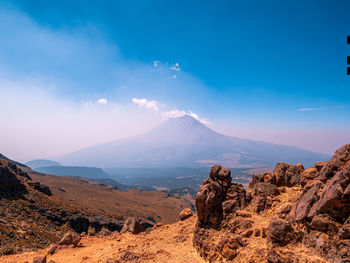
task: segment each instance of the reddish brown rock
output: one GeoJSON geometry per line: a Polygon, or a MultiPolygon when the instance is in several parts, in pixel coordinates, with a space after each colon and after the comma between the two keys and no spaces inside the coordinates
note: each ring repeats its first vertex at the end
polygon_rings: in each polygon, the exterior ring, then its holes
{"type": "Polygon", "coordinates": [[[300,173],[303,173],[305,170],[304,166],[300,163],[296,164],[295,166],[299,169],[300,173]]]}
{"type": "Polygon", "coordinates": [[[248,204],[246,196],[246,192],[242,184],[236,183],[232,183],[226,193],[225,200],[222,204],[223,210],[223,217],[226,221],[227,220],[232,217],[237,210],[242,209],[248,204]]]}
{"type": "Polygon", "coordinates": [[[124,225],[120,233],[123,233],[130,232],[134,234],[137,234],[141,232],[145,231],[145,230],[139,223],[137,219],[133,217],[129,217],[124,224],[124,225]]]}
{"type": "Polygon", "coordinates": [[[182,221],[192,216],[193,214],[193,213],[190,208],[186,208],[182,210],[179,215],[180,220],[182,221]]]}
{"type": "Polygon", "coordinates": [[[346,163],[350,160],[350,144],[347,144],[342,147],[338,149],[332,157],[322,168],[319,173],[319,179],[325,181],[332,177],[340,170],[345,167],[346,163]]]}
{"type": "Polygon", "coordinates": [[[265,196],[255,196],[251,202],[251,205],[254,211],[258,213],[259,213],[265,210],[267,201],[267,197],[265,196]]]}
{"type": "Polygon", "coordinates": [[[301,171],[300,167],[295,166],[291,164],[287,164],[282,162],[279,162],[276,166],[273,172],[273,175],[275,179],[275,182],[271,182],[277,186],[293,186],[299,183],[300,183],[301,177],[301,171]]]}
{"type": "Polygon", "coordinates": [[[316,168],[315,167],[311,167],[307,169],[302,173],[302,177],[307,178],[305,179],[310,180],[316,178],[318,176],[318,172],[316,168]]]}
{"type": "Polygon", "coordinates": [[[315,161],[314,166],[318,173],[325,165],[326,165],[327,161],[318,161],[320,162],[316,162],[315,161]]]}
{"type": "Polygon", "coordinates": [[[279,219],[272,219],[270,223],[268,228],[269,234],[269,239],[274,243],[278,244],[282,246],[287,244],[291,242],[294,238],[294,232],[292,227],[289,223],[279,219]]]}
{"type": "Polygon", "coordinates": [[[296,203],[294,207],[290,213],[292,221],[297,221],[305,219],[308,215],[311,208],[317,200],[318,198],[318,193],[321,188],[322,188],[323,184],[319,181],[315,181],[306,186],[305,185],[304,191],[298,202],[296,203]]]}
{"type": "Polygon", "coordinates": [[[46,263],[47,261],[47,260],[46,256],[37,256],[39,257],[35,257],[33,260],[33,263],[46,263]]]}
{"type": "Polygon", "coordinates": [[[66,233],[59,242],[58,245],[70,245],[77,246],[81,239],[81,237],[73,234],[71,233],[66,233]]]}
{"type": "Polygon", "coordinates": [[[215,165],[211,168],[210,175],[210,179],[205,180],[201,186],[197,194],[195,204],[197,212],[198,218],[197,223],[199,227],[204,227],[204,226],[216,228],[219,227],[224,216],[223,207],[223,201],[230,201],[225,204],[225,211],[233,211],[236,204],[239,205],[241,204],[240,197],[241,199],[241,194],[236,194],[235,190],[240,190],[244,192],[244,198],[245,196],[245,192],[244,188],[239,186],[239,184],[233,184],[234,189],[228,190],[231,186],[231,181],[230,170],[223,168],[219,165],[215,165]],[[230,195],[226,196],[227,192],[230,195]]]}
{"type": "Polygon", "coordinates": [[[350,241],[350,217],[349,217],[341,228],[340,227],[339,234],[339,238],[342,239],[349,239],[350,241]]]}
{"type": "Polygon", "coordinates": [[[330,227],[334,226],[334,223],[332,218],[325,214],[326,215],[317,215],[313,217],[311,222],[310,227],[315,230],[318,230],[322,232],[327,232],[327,231],[330,227]]]}
{"type": "Polygon", "coordinates": [[[347,196],[343,196],[344,192],[348,186],[350,182],[350,162],[343,169],[339,171],[330,179],[326,183],[319,195],[319,200],[317,200],[310,210],[308,217],[312,217],[317,214],[323,213],[327,213],[335,219],[344,222],[350,212],[350,200],[347,196]]]}
{"type": "Polygon", "coordinates": [[[295,257],[291,256],[293,255],[284,254],[273,249],[272,249],[268,251],[267,256],[267,262],[270,263],[292,263],[297,262],[295,258],[295,257]]]}
{"type": "MultiPolygon", "coordinates": [[[[231,175],[229,170],[218,165],[214,165],[211,169],[210,174],[210,179],[206,179],[202,184],[197,194],[195,203],[197,211],[197,222],[194,231],[193,243],[200,255],[210,261],[216,260],[219,258],[228,260],[232,260],[239,253],[235,250],[244,245],[244,241],[240,239],[221,239],[219,243],[214,246],[210,245],[210,228],[219,229],[223,227],[227,227],[225,224],[234,217],[236,211],[244,208],[248,203],[246,192],[242,184],[231,182],[231,175]]],[[[243,227],[245,224],[237,219],[237,224],[230,224],[230,231],[235,231],[235,227],[243,227]]],[[[251,230],[250,236],[253,232],[251,230]]]]}
{"type": "Polygon", "coordinates": [[[52,255],[59,249],[59,245],[55,244],[52,244],[49,248],[48,252],[51,256],[52,255]]]}

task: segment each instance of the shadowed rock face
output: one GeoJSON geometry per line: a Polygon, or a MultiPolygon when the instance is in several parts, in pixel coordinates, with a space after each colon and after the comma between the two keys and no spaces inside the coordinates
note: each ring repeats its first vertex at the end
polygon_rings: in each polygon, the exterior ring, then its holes
{"type": "MultiPolygon", "coordinates": [[[[194,232],[194,237],[193,241],[194,245],[202,256],[207,259],[213,260],[212,256],[215,257],[215,253],[211,254],[208,249],[210,237],[209,229],[220,229],[232,216],[238,209],[242,209],[247,205],[246,192],[243,185],[231,182],[231,174],[229,170],[218,165],[212,166],[209,174],[210,178],[205,180],[201,186],[196,197],[197,221],[194,232]]],[[[232,246],[241,246],[237,240],[233,239],[228,239],[218,245],[217,249],[224,249],[228,259],[233,259],[234,255],[232,248],[226,248],[226,243],[231,243],[232,246]]]]}
{"type": "Polygon", "coordinates": [[[317,164],[320,170],[317,177],[306,184],[302,195],[291,213],[291,221],[298,221],[307,219],[310,220],[316,215],[321,214],[327,214],[342,224],[347,219],[350,213],[350,143],[337,150],[331,159],[320,168],[320,163],[317,164]]]}
{"type": "Polygon", "coordinates": [[[205,180],[201,186],[196,198],[195,204],[198,215],[198,227],[203,227],[220,228],[221,222],[228,214],[232,213],[238,209],[243,208],[246,204],[246,197],[243,185],[231,182],[232,178],[229,170],[218,165],[214,165],[211,169],[210,174],[210,179],[205,180]]]}
{"type": "Polygon", "coordinates": [[[16,168],[16,165],[12,165],[6,161],[1,161],[0,164],[0,198],[4,197],[7,198],[17,198],[21,196],[26,193],[27,193],[27,190],[25,186],[21,181],[21,177],[18,177],[14,171],[12,170],[16,168]]]}

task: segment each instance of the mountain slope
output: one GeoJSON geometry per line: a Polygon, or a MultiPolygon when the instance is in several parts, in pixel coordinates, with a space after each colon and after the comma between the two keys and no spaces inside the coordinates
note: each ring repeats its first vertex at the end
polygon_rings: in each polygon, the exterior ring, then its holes
{"type": "Polygon", "coordinates": [[[266,167],[274,165],[276,160],[293,163],[302,161],[306,166],[310,166],[316,161],[329,158],[329,156],[305,150],[300,148],[238,138],[226,136],[216,132],[189,116],[169,119],[157,127],[143,134],[126,139],[96,145],[61,157],[57,159],[67,165],[78,165],[104,167],[173,167],[177,166],[188,167],[209,166],[215,163],[220,163],[228,167],[266,167]]]}

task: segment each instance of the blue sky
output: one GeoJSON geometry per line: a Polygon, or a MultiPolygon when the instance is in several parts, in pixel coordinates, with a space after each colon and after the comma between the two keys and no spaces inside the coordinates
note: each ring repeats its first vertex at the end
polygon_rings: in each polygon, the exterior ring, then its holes
{"type": "Polygon", "coordinates": [[[139,133],[152,127],[169,117],[189,113],[216,130],[229,135],[294,145],[319,152],[330,153],[341,145],[350,141],[350,77],[346,75],[346,56],[350,54],[350,46],[346,44],[346,36],[350,34],[350,1],[252,1],[43,1],[1,1],[0,8],[0,88],[4,98],[0,110],[7,113],[4,123],[11,127],[2,131],[4,137],[11,137],[0,145],[6,154],[21,159],[65,153],[86,146],[139,133]],[[19,123],[28,127],[27,135],[23,137],[19,123]],[[81,130],[85,130],[86,136],[81,136],[81,130]],[[16,143],[19,136],[23,138],[20,143],[16,143]],[[33,142],[37,149],[33,152],[33,142]],[[42,145],[38,147],[38,139],[42,145]]]}

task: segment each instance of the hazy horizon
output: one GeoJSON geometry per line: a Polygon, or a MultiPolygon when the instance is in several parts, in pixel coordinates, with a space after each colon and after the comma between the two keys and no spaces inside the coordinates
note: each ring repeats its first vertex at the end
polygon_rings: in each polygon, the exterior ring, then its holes
{"type": "Polygon", "coordinates": [[[190,115],[217,132],[231,136],[300,147],[315,152],[331,154],[342,145],[350,142],[350,78],[346,74],[346,56],[350,54],[350,46],[345,44],[350,24],[347,12],[350,8],[350,3],[343,1],[265,1],[237,2],[223,1],[215,5],[209,1],[191,2],[179,1],[170,6],[161,1],[139,1],[132,6],[125,1],[86,2],[82,1],[37,2],[19,1],[3,1],[0,5],[0,86],[2,119],[0,133],[0,153],[19,161],[53,157],[75,151],[89,146],[132,136],[146,132],[171,117],[190,115]]]}

